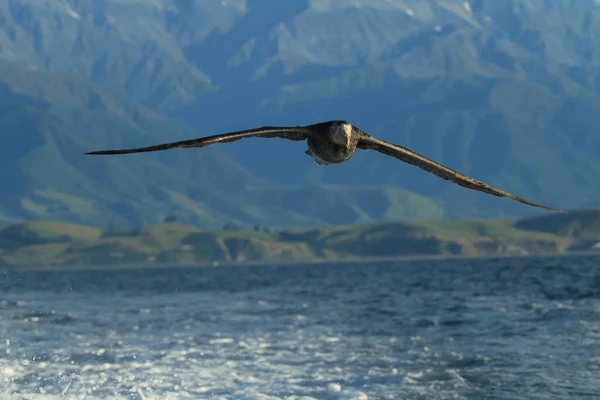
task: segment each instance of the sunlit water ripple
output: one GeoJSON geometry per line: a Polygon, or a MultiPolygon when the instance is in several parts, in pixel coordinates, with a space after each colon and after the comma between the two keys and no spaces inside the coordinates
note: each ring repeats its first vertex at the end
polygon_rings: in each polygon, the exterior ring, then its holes
{"type": "Polygon", "coordinates": [[[600,398],[600,257],[562,257],[482,260],[424,261],[369,264],[208,268],[144,269],[117,271],[4,272],[0,276],[0,397],[4,399],[421,399],[557,399],[600,398]]]}

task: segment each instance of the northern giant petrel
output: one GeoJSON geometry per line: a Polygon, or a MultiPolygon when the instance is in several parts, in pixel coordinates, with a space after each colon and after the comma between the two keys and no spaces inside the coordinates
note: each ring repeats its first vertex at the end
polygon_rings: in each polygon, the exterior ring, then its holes
{"type": "Polygon", "coordinates": [[[215,143],[230,142],[249,137],[276,138],[283,138],[294,141],[307,140],[308,149],[305,153],[314,158],[317,163],[322,164],[342,163],[351,158],[357,149],[371,149],[399,159],[445,179],[467,188],[510,199],[533,206],[564,213],[564,211],[531,202],[496,188],[457,172],[418,154],[404,147],[392,144],[369,135],[345,121],[336,120],[304,126],[288,127],[277,127],[267,126],[255,129],[239,131],[194,139],[140,148],[117,150],[94,151],[85,154],[100,155],[120,154],[158,151],[176,148],[182,148],[203,147],[215,143]]]}

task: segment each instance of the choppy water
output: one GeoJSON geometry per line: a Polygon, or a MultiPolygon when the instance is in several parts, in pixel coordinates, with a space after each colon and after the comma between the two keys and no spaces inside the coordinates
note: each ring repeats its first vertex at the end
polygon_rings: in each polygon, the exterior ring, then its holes
{"type": "Polygon", "coordinates": [[[0,399],[423,399],[557,399],[600,398],[600,258],[587,257],[428,261],[369,264],[106,271],[7,272],[0,275],[0,399]]]}

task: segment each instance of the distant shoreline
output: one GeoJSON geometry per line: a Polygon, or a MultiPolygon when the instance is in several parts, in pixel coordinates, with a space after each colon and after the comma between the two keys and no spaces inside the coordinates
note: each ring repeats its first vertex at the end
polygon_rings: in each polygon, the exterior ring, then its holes
{"type": "Polygon", "coordinates": [[[551,215],[519,220],[441,220],[402,222],[394,221],[364,224],[344,225],[310,229],[293,229],[273,232],[236,230],[210,231],[189,225],[174,223],[162,223],[144,226],[134,231],[116,235],[105,232],[98,228],[54,221],[34,221],[0,228],[0,269],[16,270],[110,270],[164,268],[187,268],[273,266],[399,262],[426,260],[449,260],[492,259],[600,255],[600,225],[589,222],[600,221],[600,209],[574,211],[565,215],[551,215]]]}
{"type": "Polygon", "coordinates": [[[21,272],[30,271],[96,271],[146,269],[168,269],[173,268],[182,269],[234,267],[271,266],[288,266],[328,264],[384,263],[389,262],[418,261],[443,261],[485,259],[524,259],[528,258],[569,257],[600,256],[600,252],[584,251],[559,253],[520,254],[476,255],[458,255],[454,256],[442,255],[419,255],[388,257],[373,257],[327,260],[322,259],[310,260],[264,261],[242,261],[238,262],[232,261],[217,262],[217,266],[214,262],[198,263],[159,263],[137,264],[133,263],[123,264],[102,264],[85,266],[79,265],[64,265],[30,266],[21,265],[17,266],[1,266],[0,270],[21,272]]]}

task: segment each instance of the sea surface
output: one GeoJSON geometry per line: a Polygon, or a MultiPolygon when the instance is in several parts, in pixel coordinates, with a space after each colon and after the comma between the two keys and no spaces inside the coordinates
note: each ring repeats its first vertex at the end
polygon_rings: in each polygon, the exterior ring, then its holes
{"type": "Polygon", "coordinates": [[[476,259],[278,266],[25,272],[5,271],[0,273],[0,399],[7,399],[501,399],[600,399],[600,256],[476,259]]]}

